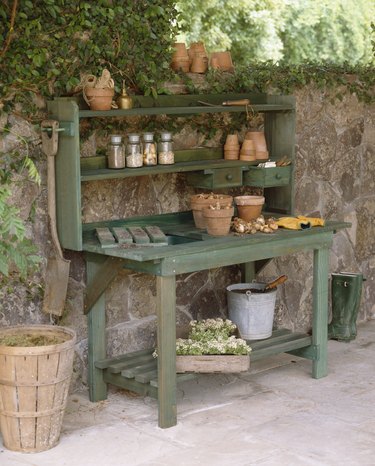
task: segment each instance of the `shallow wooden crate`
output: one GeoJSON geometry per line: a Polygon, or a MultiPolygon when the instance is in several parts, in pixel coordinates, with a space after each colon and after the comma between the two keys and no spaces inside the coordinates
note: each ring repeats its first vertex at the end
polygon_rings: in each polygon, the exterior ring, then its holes
{"type": "Polygon", "coordinates": [[[250,355],[209,355],[193,356],[187,355],[185,356],[176,356],[176,372],[179,373],[189,372],[204,373],[227,373],[244,372],[248,370],[250,366],[250,355]]]}

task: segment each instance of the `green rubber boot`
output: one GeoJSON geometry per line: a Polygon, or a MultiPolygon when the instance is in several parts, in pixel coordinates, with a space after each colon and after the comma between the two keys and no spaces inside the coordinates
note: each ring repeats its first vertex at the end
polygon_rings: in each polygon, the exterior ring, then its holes
{"type": "Polygon", "coordinates": [[[328,338],[348,342],[355,339],[357,335],[356,321],[361,298],[363,277],[363,274],[341,273],[336,274],[332,274],[332,320],[328,327],[328,338]]]}

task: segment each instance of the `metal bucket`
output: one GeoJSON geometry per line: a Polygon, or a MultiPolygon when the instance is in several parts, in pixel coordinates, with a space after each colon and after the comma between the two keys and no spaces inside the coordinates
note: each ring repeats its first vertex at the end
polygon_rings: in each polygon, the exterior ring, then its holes
{"type": "Polygon", "coordinates": [[[265,284],[259,283],[243,283],[227,286],[227,292],[229,318],[233,323],[237,325],[241,337],[247,340],[256,340],[268,338],[272,335],[272,331],[275,307],[277,289],[272,290],[265,293],[252,293],[250,289],[256,289],[260,290],[264,289],[265,284]],[[248,290],[241,293],[240,290],[248,290]]]}

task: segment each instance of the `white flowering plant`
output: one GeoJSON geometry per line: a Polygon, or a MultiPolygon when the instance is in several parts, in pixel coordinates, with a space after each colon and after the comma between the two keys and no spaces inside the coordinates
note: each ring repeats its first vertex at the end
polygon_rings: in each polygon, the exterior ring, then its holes
{"type": "MultiPolygon", "coordinates": [[[[246,341],[233,335],[238,327],[229,319],[216,318],[218,319],[209,319],[198,321],[194,320],[190,322],[190,331],[187,339],[179,338],[176,341],[176,355],[248,355],[251,351],[251,347],[247,345],[246,341]]],[[[155,349],[154,355],[156,358],[157,354],[155,349]]]]}

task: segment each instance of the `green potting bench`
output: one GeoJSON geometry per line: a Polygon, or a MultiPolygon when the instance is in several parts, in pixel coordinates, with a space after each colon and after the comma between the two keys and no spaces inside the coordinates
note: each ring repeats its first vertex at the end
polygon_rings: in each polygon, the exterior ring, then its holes
{"type": "Polygon", "coordinates": [[[249,282],[255,277],[257,266],[261,261],[305,250],[313,250],[313,327],[311,335],[291,332],[283,329],[276,330],[270,339],[252,343],[252,360],[282,352],[288,352],[312,360],[312,374],[315,379],[327,375],[328,258],[334,232],[349,225],[341,222],[327,222],[326,226],[302,231],[279,230],[273,234],[258,234],[241,237],[232,235],[214,238],[195,228],[191,212],[185,212],[86,224],[81,223],[81,182],[86,181],[175,172],[187,172],[189,182],[197,187],[212,189],[245,185],[263,187],[266,199],[265,213],[288,215],[293,214],[294,189],[294,101],[293,97],[233,94],[228,95],[162,96],[156,102],[150,98],[137,98],[135,109],[100,112],[80,110],[76,102],[70,99],[58,99],[49,103],[50,117],[59,121],[61,130],[56,164],[57,214],[59,236],[64,248],[85,252],[88,278],[85,311],[88,315],[89,371],[90,400],[95,401],[106,399],[108,383],[157,398],[159,403],[159,426],[164,428],[176,425],[176,384],[179,378],[185,378],[190,375],[176,376],[175,357],[175,325],[176,275],[237,264],[243,264],[243,280],[249,282]],[[253,111],[263,112],[265,116],[265,132],[272,161],[288,156],[292,162],[291,166],[262,169],[252,162],[230,161],[223,160],[222,149],[201,149],[186,151],[176,151],[176,164],[168,166],[145,167],[136,169],[108,170],[103,156],[80,159],[79,121],[83,118],[105,118],[138,115],[165,114],[181,116],[190,114],[245,111],[244,107],[221,107],[222,101],[250,98],[253,111]],[[111,359],[106,359],[105,318],[105,290],[121,268],[154,275],[157,282],[157,334],[158,360],[152,358],[152,349],[121,355],[111,359]],[[141,227],[158,226],[167,237],[165,245],[120,244],[109,235],[100,243],[95,229],[102,228],[114,232],[113,228],[141,227]],[[202,106],[199,101],[209,102],[212,106],[202,106]]]}

